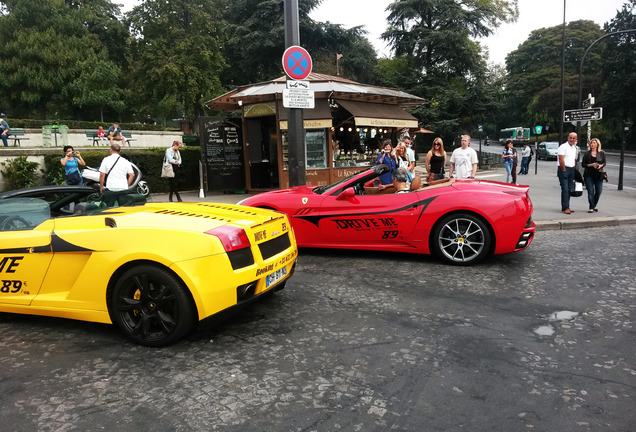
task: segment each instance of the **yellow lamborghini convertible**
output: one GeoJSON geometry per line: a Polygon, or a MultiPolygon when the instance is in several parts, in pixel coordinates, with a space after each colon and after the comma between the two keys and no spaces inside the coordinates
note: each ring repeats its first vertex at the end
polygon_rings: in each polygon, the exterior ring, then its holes
{"type": "Polygon", "coordinates": [[[103,196],[87,186],[46,186],[8,192],[0,195],[0,312],[43,315],[104,323],[116,323],[122,331],[139,344],[156,347],[172,344],[187,335],[199,321],[235,306],[245,304],[268,292],[282,289],[294,270],[297,256],[296,241],[287,217],[281,213],[236,205],[205,203],[146,203],[144,196],[134,195],[118,198],[128,206],[105,207],[103,196]]]}

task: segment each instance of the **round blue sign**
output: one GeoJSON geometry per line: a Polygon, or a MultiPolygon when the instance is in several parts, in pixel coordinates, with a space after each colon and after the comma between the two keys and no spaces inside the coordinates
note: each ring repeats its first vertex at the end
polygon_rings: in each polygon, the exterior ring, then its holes
{"type": "Polygon", "coordinates": [[[303,80],[312,72],[312,59],[308,52],[303,48],[299,46],[292,46],[287,48],[283,55],[282,62],[285,73],[291,78],[295,80],[303,80]]]}

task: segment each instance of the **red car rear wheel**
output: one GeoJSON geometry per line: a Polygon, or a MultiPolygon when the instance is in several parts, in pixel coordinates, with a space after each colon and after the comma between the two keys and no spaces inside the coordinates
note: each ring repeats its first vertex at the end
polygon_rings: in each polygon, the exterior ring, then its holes
{"type": "Polygon", "coordinates": [[[489,253],[491,245],[491,234],[489,229],[485,222],[473,215],[466,213],[456,213],[444,217],[436,224],[432,232],[431,241],[431,248],[432,252],[446,262],[457,265],[470,265],[479,262],[489,253]]]}

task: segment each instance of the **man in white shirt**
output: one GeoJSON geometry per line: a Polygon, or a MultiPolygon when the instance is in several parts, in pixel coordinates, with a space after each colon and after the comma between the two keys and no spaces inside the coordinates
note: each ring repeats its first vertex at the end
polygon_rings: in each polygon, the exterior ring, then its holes
{"type": "Polygon", "coordinates": [[[578,155],[578,150],[577,143],[578,137],[576,133],[573,132],[568,135],[568,141],[560,145],[558,150],[557,165],[557,176],[559,180],[561,189],[561,211],[566,214],[572,214],[574,211],[570,209],[570,189],[574,183],[574,173],[578,155]]]}
{"type": "Polygon", "coordinates": [[[121,147],[118,143],[112,143],[110,149],[110,155],[104,158],[101,163],[99,170],[100,174],[100,192],[105,193],[105,200],[110,208],[118,197],[117,192],[126,191],[133,182],[135,175],[131,163],[120,155],[121,147]]]}
{"type": "Polygon", "coordinates": [[[463,135],[461,139],[461,147],[454,150],[450,159],[450,166],[449,177],[453,177],[453,173],[455,178],[474,178],[477,170],[478,158],[476,151],[469,147],[471,137],[468,135],[463,135]]]}

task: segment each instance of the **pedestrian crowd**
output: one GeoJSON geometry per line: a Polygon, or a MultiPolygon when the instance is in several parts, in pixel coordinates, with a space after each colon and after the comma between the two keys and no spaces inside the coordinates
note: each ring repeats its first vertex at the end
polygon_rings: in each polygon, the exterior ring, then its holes
{"type": "MultiPolygon", "coordinates": [[[[570,207],[570,197],[582,196],[584,184],[587,191],[589,213],[598,212],[598,205],[603,189],[603,181],[607,181],[607,175],[604,171],[606,158],[598,138],[590,139],[589,148],[581,157],[578,145],[578,135],[573,132],[568,135],[567,141],[559,146],[557,160],[557,175],[561,190],[561,210],[565,215],[575,212],[570,207]],[[583,170],[582,176],[577,167],[577,163],[583,170]]],[[[388,166],[389,170],[381,175],[378,182],[379,190],[393,185],[399,193],[403,193],[413,184],[422,184],[414,170],[416,163],[410,137],[405,134],[394,149],[390,140],[382,142],[382,150],[376,161],[378,165],[383,164],[388,166]],[[402,180],[406,175],[406,181],[402,180]]],[[[466,134],[461,136],[461,146],[453,151],[449,159],[448,178],[475,179],[479,161],[477,152],[470,147],[470,136],[466,134]]],[[[523,143],[522,148],[518,153],[512,140],[508,140],[501,155],[506,173],[506,183],[517,184],[517,175],[527,175],[534,153],[529,143],[523,143]]],[[[427,152],[425,161],[426,183],[430,184],[435,181],[446,178],[445,171],[447,158],[442,139],[438,137],[433,140],[431,149],[427,152]]]]}

